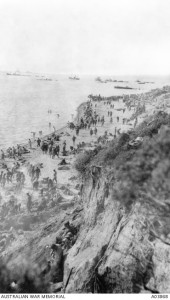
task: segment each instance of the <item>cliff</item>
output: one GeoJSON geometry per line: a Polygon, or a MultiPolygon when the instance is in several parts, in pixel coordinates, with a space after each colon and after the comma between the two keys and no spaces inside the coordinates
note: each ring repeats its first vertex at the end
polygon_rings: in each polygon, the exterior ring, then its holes
{"type": "Polygon", "coordinates": [[[143,145],[128,156],[129,151],[124,151],[126,147],[125,143],[115,159],[114,166],[103,166],[97,170],[95,181],[90,171],[94,163],[99,160],[93,158],[91,164],[87,166],[86,178],[84,182],[81,199],[83,208],[83,218],[77,240],[73,247],[69,250],[64,267],[64,282],[67,293],[145,293],[149,292],[154,293],[170,293],[170,258],[169,225],[169,192],[168,183],[170,172],[168,160],[170,153],[170,132],[169,127],[163,127],[160,119],[166,121],[169,125],[169,115],[160,117],[159,113],[149,124],[154,123],[154,127],[160,128],[151,140],[148,141],[147,132],[150,131],[149,126],[140,127],[136,131],[142,130],[144,138],[143,145]],[[123,164],[123,174],[121,167],[123,164]],[[150,197],[153,193],[154,197],[150,197]]]}
{"type": "Polygon", "coordinates": [[[97,186],[93,190],[91,181],[87,180],[84,189],[83,197],[84,219],[76,244],[70,250],[65,263],[64,278],[65,284],[70,271],[73,268],[68,285],[66,289],[67,293],[81,292],[85,293],[89,292],[108,293],[134,293],[142,290],[154,292],[166,293],[170,293],[170,246],[166,245],[158,239],[153,239],[150,233],[149,227],[147,225],[140,205],[136,205],[130,213],[126,213],[121,205],[113,199],[112,195],[105,197],[103,192],[104,188],[104,178],[101,177],[97,186]]]}

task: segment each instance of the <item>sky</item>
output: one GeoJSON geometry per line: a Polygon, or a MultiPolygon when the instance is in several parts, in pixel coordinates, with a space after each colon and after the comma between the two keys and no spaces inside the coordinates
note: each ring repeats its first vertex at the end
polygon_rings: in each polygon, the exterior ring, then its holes
{"type": "Polygon", "coordinates": [[[92,74],[135,75],[170,75],[170,0],[0,0],[0,70],[14,71],[18,70],[36,72],[63,74],[92,74]]]}

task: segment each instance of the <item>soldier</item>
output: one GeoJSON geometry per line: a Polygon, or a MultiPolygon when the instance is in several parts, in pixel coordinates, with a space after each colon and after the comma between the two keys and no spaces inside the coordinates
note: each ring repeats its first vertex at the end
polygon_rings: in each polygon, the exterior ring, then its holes
{"type": "Polygon", "coordinates": [[[53,171],[53,182],[56,182],[57,184],[57,173],[55,169],[53,171]]]}
{"type": "Polygon", "coordinates": [[[38,136],[37,143],[37,147],[40,147],[41,143],[41,140],[38,136]]]}
{"type": "Polygon", "coordinates": [[[98,177],[99,179],[99,175],[101,172],[101,167],[93,166],[92,165],[91,170],[92,184],[94,189],[96,184],[98,177]]]}
{"type": "Polygon", "coordinates": [[[55,151],[57,156],[59,157],[60,147],[59,145],[56,145],[55,151]]]}
{"type": "Polygon", "coordinates": [[[32,146],[32,143],[30,139],[29,140],[28,144],[29,142],[29,147],[31,150],[32,146]]]}
{"type": "Polygon", "coordinates": [[[97,128],[95,126],[94,132],[96,136],[97,133],[97,128]]]}
{"type": "Polygon", "coordinates": [[[41,172],[39,167],[37,165],[37,169],[36,167],[35,172],[37,180],[38,180],[41,172]]]}
{"type": "Polygon", "coordinates": [[[30,213],[31,210],[32,204],[32,198],[30,194],[28,192],[27,194],[27,209],[30,213]]]}
{"type": "Polygon", "coordinates": [[[60,244],[52,244],[51,249],[52,250],[51,253],[52,258],[51,271],[52,281],[53,283],[62,281],[63,279],[63,252],[62,248],[60,244]]]}
{"type": "Polygon", "coordinates": [[[75,146],[75,142],[76,138],[73,134],[72,141],[73,139],[73,146],[75,146]]]}
{"type": "Polygon", "coordinates": [[[93,129],[91,127],[90,132],[91,137],[93,134],[93,129]]]}

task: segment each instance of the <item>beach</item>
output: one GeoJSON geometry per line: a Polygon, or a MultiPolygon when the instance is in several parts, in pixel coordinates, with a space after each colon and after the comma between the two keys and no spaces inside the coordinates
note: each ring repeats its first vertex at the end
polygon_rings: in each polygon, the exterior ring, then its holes
{"type": "MultiPolygon", "coordinates": [[[[4,162],[9,169],[17,160],[20,164],[20,168],[24,173],[26,177],[26,183],[21,193],[17,197],[24,210],[26,209],[26,193],[31,190],[33,197],[37,198],[38,194],[37,192],[32,191],[32,184],[28,176],[27,163],[34,165],[42,165],[40,179],[47,177],[52,178],[54,169],[57,169],[57,185],[65,185],[70,184],[69,178],[74,177],[78,177],[78,174],[74,167],[74,162],[76,158],[76,154],[71,154],[70,147],[73,146],[73,142],[72,138],[74,134],[76,137],[75,146],[83,142],[86,145],[80,150],[83,151],[93,149],[99,144],[98,138],[107,134],[107,142],[112,141],[116,130],[120,133],[126,132],[134,128],[135,117],[133,117],[135,109],[138,104],[138,96],[136,96],[136,103],[135,105],[135,96],[132,96],[133,105],[130,110],[127,109],[126,102],[123,102],[123,97],[117,101],[114,101],[114,108],[110,109],[110,104],[106,105],[106,101],[92,102],[92,109],[96,111],[97,115],[104,116],[105,120],[103,127],[100,123],[96,125],[97,130],[97,134],[90,135],[90,131],[87,129],[81,129],[78,135],[75,134],[75,130],[72,130],[66,125],[52,133],[44,136],[40,139],[44,141],[53,136],[60,136],[59,144],[61,149],[65,140],[66,142],[66,149],[68,153],[66,157],[61,154],[53,159],[48,154],[44,154],[41,149],[37,146],[37,142],[32,140],[32,149],[30,149],[28,143],[22,144],[21,145],[28,149],[29,153],[23,155],[17,159],[5,158],[4,162]],[[68,165],[65,170],[58,170],[59,164],[64,157],[68,165]],[[108,117],[108,111],[113,111],[113,121],[110,123],[110,117],[108,117]],[[128,120],[128,122],[123,123],[123,119],[128,120]],[[122,110],[125,109],[125,112],[122,110]]],[[[161,101],[156,100],[156,105],[150,101],[147,101],[147,111],[138,116],[138,124],[143,121],[145,116],[153,113],[153,111],[160,109],[165,104],[161,101]]],[[[83,116],[87,102],[83,102],[77,109],[77,115],[74,121],[75,125],[83,116]]],[[[8,192],[1,190],[2,197],[9,199],[8,192]]],[[[1,159],[1,170],[5,170],[2,167],[3,163],[1,159]]],[[[11,187],[9,182],[9,188],[7,184],[7,191],[11,187]]],[[[169,107],[165,108],[169,111],[169,107]]],[[[141,101],[139,105],[142,105],[141,101]]],[[[65,201],[68,198],[67,195],[65,201]]],[[[128,96],[128,98],[132,98],[128,96]]]]}
{"type": "MultiPolygon", "coordinates": [[[[161,110],[169,112],[168,99],[170,98],[164,96],[164,90],[157,90],[141,95],[137,95],[123,96],[114,101],[110,100],[106,97],[95,101],[89,99],[77,107],[77,116],[73,121],[74,125],[79,124],[85,113],[90,108],[92,116],[96,115],[98,119],[104,118],[103,124],[99,120],[95,125],[91,124],[89,128],[80,128],[77,135],[76,129],[70,129],[68,124],[50,134],[41,137],[41,143],[46,141],[50,143],[51,139],[54,139],[54,144],[60,146],[60,154],[53,157],[47,152],[42,151],[42,147],[37,147],[37,140],[32,142],[31,149],[27,143],[23,146],[30,152],[14,158],[10,158],[5,154],[5,158],[0,160],[0,171],[6,174],[17,162],[19,165],[15,174],[14,172],[12,181],[6,182],[4,187],[1,183],[1,209],[0,236],[1,258],[6,259],[11,258],[9,264],[12,266],[18,265],[20,261],[28,260],[31,264],[36,262],[45,265],[50,256],[48,249],[55,239],[58,234],[62,233],[66,239],[64,223],[69,221],[76,227],[81,223],[83,207],[81,192],[81,186],[84,179],[82,175],[75,169],[75,162],[79,154],[95,150],[97,146],[106,147],[123,133],[134,130],[135,126],[140,124],[146,117],[155,113],[161,110]],[[34,190],[34,181],[28,172],[31,165],[39,168],[40,172],[38,179],[38,187],[34,190]],[[18,189],[17,186],[17,173],[24,173],[25,179],[24,185],[18,189]],[[29,211],[27,203],[28,199],[27,194],[31,195],[31,208],[29,211]],[[47,185],[47,178],[52,180],[51,188],[47,185]],[[20,210],[15,211],[14,206],[20,204],[20,210]],[[57,173],[57,180],[54,182],[54,169],[57,173]],[[15,197],[14,204],[10,204],[11,197],[15,197]],[[66,152],[64,155],[63,145],[66,144],[66,152]],[[3,211],[4,204],[9,208],[3,211]],[[55,141],[56,136],[59,136],[59,140],[55,141]],[[74,145],[73,141],[73,136],[76,137],[74,145]],[[72,147],[77,150],[74,153],[72,147]],[[144,111],[140,109],[145,106],[144,111]],[[97,132],[93,131],[96,127],[97,132]],[[93,133],[90,134],[91,129],[93,133]],[[61,163],[65,160],[64,164],[61,163]]],[[[63,244],[65,256],[70,248],[63,244]]],[[[166,95],[170,94],[170,88],[166,86],[166,95]]]]}

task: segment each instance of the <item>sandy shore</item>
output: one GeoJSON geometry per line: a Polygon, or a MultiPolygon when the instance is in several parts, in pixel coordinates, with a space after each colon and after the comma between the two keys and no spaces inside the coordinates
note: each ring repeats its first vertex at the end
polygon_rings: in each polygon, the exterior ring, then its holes
{"type": "MultiPolygon", "coordinates": [[[[30,152],[22,155],[22,158],[17,160],[20,164],[19,171],[24,173],[26,179],[24,186],[20,192],[15,191],[16,182],[15,178],[12,183],[7,183],[5,187],[1,189],[1,208],[4,203],[8,204],[12,195],[15,196],[17,204],[21,204],[21,211],[15,214],[9,213],[0,222],[0,244],[5,232],[7,238],[7,242],[12,230],[13,239],[8,242],[4,245],[0,246],[1,254],[4,258],[13,255],[13,263],[16,256],[16,263],[21,259],[20,255],[26,255],[28,245],[32,244],[32,240],[36,238],[39,240],[43,229],[48,224],[55,221],[58,224],[68,219],[69,214],[81,205],[80,189],[81,179],[74,166],[76,155],[70,153],[65,157],[61,154],[53,159],[47,154],[43,154],[42,150],[38,147],[35,141],[30,149],[25,145],[30,152]],[[46,194],[47,202],[46,206],[42,209],[40,209],[42,202],[42,196],[39,194],[43,184],[41,183],[37,191],[33,189],[33,185],[30,177],[28,174],[28,163],[34,165],[42,165],[39,181],[42,182],[45,177],[53,178],[53,169],[57,171],[56,197],[52,201],[49,194],[46,194]],[[27,211],[27,193],[31,194],[33,205],[31,212],[27,211]],[[62,168],[59,164],[63,158],[65,159],[68,164],[62,168]],[[25,249],[20,252],[21,248],[25,249]]],[[[92,106],[98,115],[105,117],[105,123],[102,127],[101,124],[97,124],[97,134],[90,135],[90,129],[81,129],[77,137],[75,131],[65,126],[54,133],[60,136],[60,140],[59,144],[61,149],[65,140],[67,152],[73,144],[72,137],[76,135],[75,148],[80,143],[85,142],[84,151],[94,148],[98,144],[97,139],[104,134],[107,129],[108,135],[108,140],[113,139],[113,135],[116,127],[126,131],[132,125],[122,125],[122,119],[124,116],[129,117],[132,113],[126,112],[124,115],[122,111],[118,111],[115,109],[126,106],[119,102],[115,103],[115,107],[113,119],[113,123],[110,123],[110,119],[108,115],[109,106],[105,105],[103,101],[99,103],[93,103],[92,106]],[[119,123],[115,118],[119,115],[119,123]]],[[[48,240],[47,238],[40,242],[41,246],[40,248],[45,247],[47,243],[52,243],[56,234],[55,227],[52,233],[48,235],[48,240]]],[[[77,115],[74,124],[83,116],[86,103],[82,103],[77,110],[77,115]]],[[[5,158],[4,162],[10,170],[16,160],[5,158]]],[[[32,259],[36,259],[39,250],[34,249],[35,253],[31,255],[32,259]]],[[[42,138],[44,140],[51,136],[53,133],[42,138]]],[[[1,164],[1,171],[5,171],[3,170],[1,164]]]]}
{"type": "MultiPolygon", "coordinates": [[[[113,140],[116,128],[121,133],[134,128],[135,119],[131,117],[137,112],[137,106],[145,104],[145,112],[138,115],[138,124],[143,121],[146,116],[158,110],[163,109],[169,112],[169,108],[166,104],[166,99],[162,100],[162,95],[158,96],[155,101],[151,95],[146,97],[137,95],[130,98],[131,110],[127,106],[127,101],[123,102],[123,97],[118,101],[114,101],[114,108],[110,108],[110,104],[106,101],[92,102],[92,108],[100,117],[104,116],[105,122],[103,126],[97,122],[97,134],[90,135],[90,129],[81,129],[78,136],[76,136],[75,130],[68,129],[67,125],[56,131],[55,134],[60,136],[59,146],[62,149],[64,141],[66,141],[66,149],[69,155],[63,156],[61,152],[59,157],[52,158],[47,154],[43,154],[41,149],[38,147],[36,142],[34,142],[32,148],[28,154],[24,154],[18,161],[20,164],[19,171],[24,173],[26,178],[24,186],[21,191],[16,192],[15,188],[16,184],[15,180],[6,184],[5,188],[1,188],[1,209],[4,202],[8,203],[12,194],[16,197],[16,203],[21,205],[21,211],[15,214],[8,213],[5,217],[0,219],[0,244],[1,256],[5,257],[12,256],[13,261],[19,262],[22,256],[27,252],[26,249],[35,239],[38,246],[34,248],[34,253],[31,254],[32,260],[37,259],[38,254],[48,244],[53,242],[57,231],[65,221],[67,221],[77,208],[81,207],[81,199],[80,190],[81,178],[73,166],[77,155],[69,153],[70,147],[74,145],[72,138],[74,134],[76,138],[75,144],[76,148],[78,144],[84,142],[85,146],[82,151],[93,149],[98,143],[98,138],[107,132],[107,141],[113,140]],[[44,178],[53,178],[53,172],[54,168],[57,172],[57,184],[55,184],[56,192],[54,199],[48,198],[49,195],[47,191],[47,202],[45,207],[41,209],[42,199],[40,192],[44,178]],[[33,190],[33,186],[28,171],[28,163],[34,165],[41,165],[41,172],[39,180],[41,183],[38,190],[33,190]],[[27,202],[27,193],[31,194],[33,205],[31,212],[28,212],[26,204],[27,202]],[[56,224],[51,232],[43,233],[45,227],[52,223],[56,224]],[[8,238],[12,231],[13,238],[7,242],[1,243],[5,232],[8,238]],[[59,164],[64,157],[68,164],[62,168],[59,164]],[[108,116],[108,111],[112,111],[113,122],[110,122],[110,116],[108,116]],[[122,121],[126,118],[126,122],[122,121]]],[[[77,116],[73,123],[77,123],[80,118],[84,115],[84,109],[87,103],[82,103],[77,110],[77,116]]],[[[15,160],[6,158],[4,162],[10,169],[15,160]]],[[[51,136],[53,133],[42,137],[44,140],[51,136]]],[[[2,161],[0,161],[0,171],[5,171],[2,168],[2,161]]]]}
{"type": "MultiPolygon", "coordinates": [[[[66,142],[66,150],[69,151],[71,146],[73,146],[72,138],[74,134],[76,136],[75,147],[80,143],[84,142],[86,145],[84,149],[92,149],[98,144],[98,140],[99,136],[103,136],[107,130],[108,140],[112,140],[116,130],[121,133],[134,128],[134,124],[135,120],[131,117],[136,113],[136,108],[139,104],[139,96],[140,98],[140,105],[145,102],[146,108],[146,112],[138,115],[138,124],[143,121],[144,117],[150,114],[159,109],[164,105],[161,98],[154,101],[148,97],[147,103],[144,95],[143,97],[138,95],[130,97],[132,104],[130,111],[126,106],[126,102],[123,102],[123,98],[118,100],[119,101],[114,101],[114,108],[110,109],[110,105],[106,104],[106,101],[96,102],[92,102],[92,107],[96,112],[99,116],[104,116],[105,122],[103,126],[101,126],[101,123],[97,124],[97,134],[90,135],[89,129],[81,129],[77,137],[74,130],[70,130],[67,125],[55,131],[55,135],[60,135],[60,140],[59,144],[61,149],[65,140],[66,142]],[[113,120],[111,124],[110,120],[110,116],[108,116],[108,111],[112,111],[112,116],[113,120]],[[124,123],[123,119],[130,120],[124,123]],[[117,119],[118,116],[119,122],[117,119]]],[[[26,183],[21,195],[22,196],[18,195],[19,201],[22,201],[22,206],[25,201],[22,200],[27,192],[32,190],[32,185],[28,177],[27,170],[26,166],[28,162],[34,165],[38,164],[42,164],[40,180],[41,180],[45,177],[49,177],[52,178],[54,169],[57,169],[58,184],[69,184],[69,178],[73,176],[78,176],[75,169],[73,167],[75,159],[75,155],[71,154],[65,157],[60,154],[59,158],[57,157],[53,159],[47,154],[44,155],[39,147],[37,147],[37,143],[33,141],[32,145],[32,149],[29,149],[27,144],[23,145],[30,151],[30,153],[22,155],[22,159],[17,161],[21,164],[20,169],[25,173],[26,179],[26,183]],[[68,170],[58,170],[59,164],[64,157],[68,164],[68,170]]],[[[75,125],[82,116],[83,118],[84,110],[86,102],[80,105],[77,109],[77,115],[74,121],[75,125]]],[[[16,160],[6,158],[4,163],[10,168],[16,160]]],[[[45,140],[50,137],[54,134],[54,132],[49,134],[42,137],[41,139],[45,140]]],[[[1,193],[4,198],[6,193],[3,189],[1,193]]],[[[10,188],[10,184],[5,187],[8,189],[10,188]]],[[[35,193],[32,191],[33,197],[35,193]]],[[[1,163],[1,169],[2,167],[2,160],[1,163]]],[[[167,106],[166,109],[170,109],[167,106]]]]}

